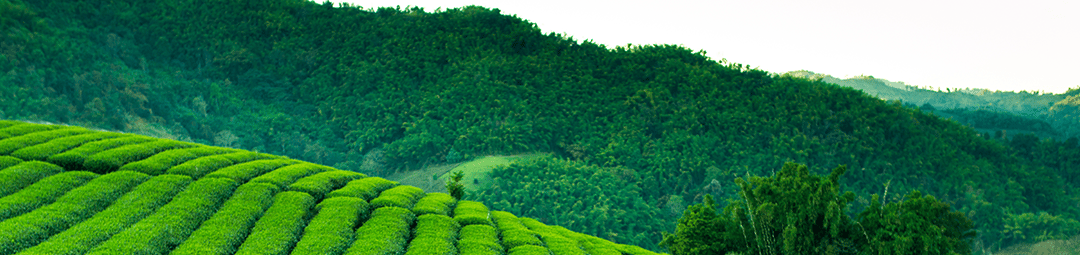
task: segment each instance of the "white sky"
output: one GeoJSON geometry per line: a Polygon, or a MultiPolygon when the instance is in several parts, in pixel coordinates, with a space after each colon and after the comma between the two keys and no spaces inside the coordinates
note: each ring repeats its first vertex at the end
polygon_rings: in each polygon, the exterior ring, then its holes
{"type": "Polygon", "coordinates": [[[702,1],[673,0],[640,2],[630,1],[575,1],[553,0],[510,1],[480,0],[334,0],[364,7],[395,6],[419,6],[428,11],[474,5],[500,9],[503,14],[514,15],[537,24],[542,31],[566,34],[579,41],[589,40],[612,47],[629,44],[677,44],[695,50],[705,50],[709,57],[753,66],[766,71],[780,73],[797,70],[808,70],[841,78],[866,75],[923,87],[946,88],[982,88],[1007,91],[1037,91],[1060,93],[1080,86],[1080,26],[1080,0],[1052,1],[1038,0],[1016,1],[989,1],[907,0],[903,1],[831,0],[826,1],[728,0],[702,1]]]}

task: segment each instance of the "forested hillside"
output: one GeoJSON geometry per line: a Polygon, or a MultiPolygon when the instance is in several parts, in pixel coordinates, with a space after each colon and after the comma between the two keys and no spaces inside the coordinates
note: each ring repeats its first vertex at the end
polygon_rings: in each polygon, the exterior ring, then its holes
{"type": "MultiPolygon", "coordinates": [[[[1079,150],[1075,140],[1041,140],[1035,137],[999,138],[984,136],[967,126],[844,87],[790,75],[774,75],[677,46],[661,45],[607,47],[557,34],[543,34],[536,25],[493,9],[474,6],[430,12],[420,9],[339,7],[297,0],[228,1],[224,0],[126,0],[38,1],[0,0],[0,52],[4,57],[0,64],[0,117],[68,123],[271,153],[380,176],[429,164],[493,154],[552,152],[553,157],[519,162],[493,172],[493,188],[470,192],[489,206],[603,238],[657,250],[663,231],[671,232],[682,209],[706,196],[734,197],[726,186],[737,176],[768,176],[787,161],[805,164],[818,175],[843,164],[849,169],[839,184],[859,195],[850,205],[859,209],[871,204],[869,194],[906,194],[915,189],[934,196],[971,218],[978,233],[975,250],[1080,234],[1079,150]]],[[[903,196],[885,196],[889,203],[899,201],[903,196]]]]}

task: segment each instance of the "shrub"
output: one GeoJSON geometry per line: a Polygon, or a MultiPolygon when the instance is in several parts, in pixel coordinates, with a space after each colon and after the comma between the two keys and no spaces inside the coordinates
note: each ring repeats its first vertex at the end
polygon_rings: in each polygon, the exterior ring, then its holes
{"type": "Polygon", "coordinates": [[[0,128],[4,128],[15,125],[21,125],[28,124],[28,123],[20,121],[8,120],[0,120],[0,128]]]}
{"type": "Polygon", "coordinates": [[[28,124],[27,124],[22,125],[15,125],[3,128],[0,128],[0,139],[5,139],[20,136],[26,134],[57,129],[63,128],[67,128],[67,126],[57,125],[28,124]]]}
{"type": "Polygon", "coordinates": [[[410,227],[416,219],[415,215],[407,209],[398,207],[383,207],[374,210],[372,217],[359,228],[356,230],[356,239],[346,253],[350,255],[369,254],[389,255],[390,254],[403,254],[405,251],[405,246],[410,234],[410,227]]]}
{"type": "Polygon", "coordinates": [[[178,194],[168,203],[144,219],[127,228],[90,250],[89,254],[164,254],[181,243],[204,221],[211,216],[232,193],[238,184],[234,180],[222,178],[204,178],[190,184],[185,190],[178,194]]]}
{"type": "Polygon", "coordinates": [[[96,178],[88,183],[67,193],[55,202],[28,213],[0,222],[0,254],[12,254],[22,249],[36,245],[52,235],[63,231],[100,211],[134,187],[148,178],[145,174],[125,171],[112,173],[96,178]]]}
{"type": "Polygon", "coordinates": [[[68,191],[84,184],[99,175],[90,172],[80,171],[73,171],[55,174],[45,178],[11,195],[0,198],[0,221],[29,212],[40,207],[53,202],[59,197],[68,191]]]}
{"type": "Polygon", "coordinates": [[[257,176],[267,173],[280,167],[297,163],[299,161],[288,159],[268,159],[264,160],[256,160],[238,164],[222,168],[210,173],[205,176],[207,178],[230,178],[240,182],[246,182],[257,176]]]}
{"type": "Polygon", "coordinates": [[[280,190],[277,186],[266,183],[248,183],[237,188],[233,194],[211,218],[200,225],[187,239],[169,254],[234,254],[237,248],[248,236],[255,223],[272,204],[276,193],[280,190]]]}
{"type": "Polygon", "coordinates": [[[361,198],[351,197],[332,197],[324,200],[316,206],[317,213],[304,230],[304,234],[291,254],[343,254],[355,240],[355,234],[354,230],[367,215],[371,206],[361,198]]]}
{"type": "Polygon", "coordinates": [[[149,142],[156,139],[142,136],[127,136],[125,137],[113,138],[86,143],[62,153],[53,155],[48,157],[47,161],[64,167],[66,169],[83,169],[83,164],[86,159],[92,155],[110,149],[120,147],[126,145],[149,142]]]}
{"type": "Polygon", "coordinates": [[[134,171],[141,172],[153,175],[164,174],[169,168],[200,157],[235,152],[239,150],[218,147],[202,146],[190,148],[178,149],[170,150],[158,153],[143,160],[138,161],[126,164],[119,168],[120,171],[134,171]]]}
{"type": "Polygon", "coordinates": [[[233,153],[201,157],[183,163],[168,169],[165,173],[185,175],[195,178],[200,178],[207,174],[218,170],[222,168],[243,162],[235,162],[227,157],[226,155],[233,154],[247,154],[251,152],[239,152],[233,153]]]}
{"type": "Polygon", "coordinates": [[[482,202],[470,201],[459,201],[453,211],[455,216],[453,218],[462,225],[484,224],[488,225],[492,225],[489,213],[489,209],[482,202]]]}
{"type": "Polygon", "coordinates": [[[580,246],[576,241],[561,235],[550,227],[530,218],[519,218],[521,223],[534,233],[539,234],[546,247],[555,254],[580,255],[588,254],[580,246]]]}
{"type": "Polygon", "coordinates": [[[57,138],[44,143],[18,149],[12,152],[11,155],[26,160],[34,160],[43,161],[51,156],[81,145],[85,143],[114,138],[122,137],[131,135],[108,132],[96,132],[84,134],[57,138]]]}
{"type": "Polygon", "coordinates": [[[461,254],[490,254],[497,255],[502,254],[506,251],[500,244],[498,231],[492,226],[488,225],[469,225],[461,228],[459,235],[460,237],[457,246],[461,254]]]}
{"type": "Polygon", "coordinates": [[[417,217],[414,239],[409,243],[406,255],[450,255],[457,254],[457,250],[455,243],[460,226],[458,223],[448,216],[435,214],[428,214],[417,217]]]}
{"type": "Polygon", "coordinates": [[[337,190],[331,192],[329,196],[332,197],[343,196],[354,197],[358,197],[369,201],[375,198],[383,191],[399,185],[397,182],[391,181],[378,177],[369,177],[361,179],[350,181],[346,186],[337,190]]]}
{"type": "Polygon", "coordinates": [[[510,249],[509,255],[551,255],[552,253],[546,248],[541,246],[533,245],[524,245],[516,247],[510,249]]]}
{"type": "Polygon", "coordinates": [[[266,212],[255,224],[250,235],[245,240],[237,250],[236,255],[249,254],[288,254],[293,248],[301,235],[315,201],[309,194],[301,192],[288,191],[277,194],[274,198],[274,202],[266,212]]]}
{"type": "Polygon", "coordinates": [[[85,169],[99,173],[105,173],[117,170],[124,165],[133,162],[145,159],[158,153],[172,149],[187,148],[196,146],[195,144],[163,139],[155,141],[143,143],[127,145],[106,150],[87,157],[83,164],[85,169]]]}
{"type": "Polygon", "coordinates": [[[67,127],[67,128],[38,132],[0,140],[0,154],[8,154],[22,148],[39,144],[57,138],[87,133],[92,132],[84,128],[74,127],[67,127]]]}
{"type": "Polygon", "coordinates": [[[44,178],[65,171],[61,167],[47,163],[38,161],[26,161],[10,167],[0,170],[0,197],[6,196],[14,193],[44,178]]]}
{"type": "MultiPolygon", "coordinates": [[[[563,227],[559,226],[548,226],[552,231],[562,235],[575,241],[589,254],[608,255],[622,255],[617,245],[613,242],[596,237],[574,232],[563,227]]],[[[656,254],[651,252],[646,254],[656,254]]]]}
{"type": "Polygon", "coordinates": [[[418,201],[412,209],[417,215],[430,214],[449,215],[450,209],[456,202],[454,198],[448,194],[444,193],[429,193],[418,201]]]}
{"type": "Polygon", "coordinates": [[[371,205],[376,208],[391,206],[400,207],[410,209],[419,198],[425,195],[422,189],[412,186],[396,186],[396,187],[385,190],[377,197],[371,201],[371,205]]]}
{"type": "Polygon", "coordinates": [[[287,188],[292,183],[302,178],[318,173],[334,170],[333,168],[321,165],[305,162],[281,167],[270,172],[259,176],[251,180],[251,182],[262,182],[271,183],[283,189],[287,188]]]}
{"type": "Polygon", "coordinates": [[[5,168],[16,165],[23,162],[24,161],[20,159],[15,157],[7,156],[0,156],[0,170],[2,170],[5,168]]]}
{"type": "Polygon", "coordinates": [[[357,179],[364,178],[364,175],[356,172],[339,170],[323,172],[300,179],[290,185],[288,189],[291,191],[296,191],[305,192],[313,196],[316,200],[320,200],[327,194],[336,189],[344,186],[350,181],[357,179]]]}
{"type": "Polygon", "coordinates": [[[537,237],[535,233],[529,230],[521,229],[512,229],[510,230],[505,230],[501,232],[502,240],[502,244],[506,247],[512,249],[519,246],[526,245],[543,245],[543,242],[537,237]]]}
{"type": "Polygon", "coordinates": [[[45,242],[22,251],[18,254],[69,255],[84,254],[97,245],[153,213],[159,208],[167,203],[177,194],[184,190],[191,182],[191,177],[179,175],[159,175],[137,186],[130,192],[124,195],[107,208],[91,218],[81,222],[65,231],[48,238],[45,242]]]}

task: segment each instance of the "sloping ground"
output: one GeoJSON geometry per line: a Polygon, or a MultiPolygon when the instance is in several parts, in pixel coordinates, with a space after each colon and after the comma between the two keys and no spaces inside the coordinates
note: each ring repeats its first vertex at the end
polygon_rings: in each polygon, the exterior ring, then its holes
{"type": "Polygon", "coordinates": [[[656,254],[639,247],[619,244],[500,211],[491,211],[482,202],[456,200],[444,193],[425,193],[420,189],[379,178],[272,155],[127,134],[95,131],[77,127],[0,120],[0,254],[464,254],[656,254]]]}

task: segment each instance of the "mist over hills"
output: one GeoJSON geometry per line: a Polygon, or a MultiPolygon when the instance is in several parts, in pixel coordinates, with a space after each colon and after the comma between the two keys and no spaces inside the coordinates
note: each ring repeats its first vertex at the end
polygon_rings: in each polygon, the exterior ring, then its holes
{"type": "MultiPolygon", "coordinates": [[[[733,199],[738,193],[712,184],[728,185],[735,176],[767,175],[787,162],[803,163],[819,175],[843,164],[850,169],[839,183],[858,195],[851,207],[870,206],[870,194],[921,191],[941,199],[974,220],[978,234],[974,248],[991,250],[1012,244],[1077,235],[1080,197],[1080,150],[1073,139],[1043,140],[1035,136],[993,135],[903,104],[886,101],[860,91],[794,74],[776,75],[735,63],[712,60],[693,50],[671,45],[643,45],[611,48],[559,34],[544,34],[529,21],[477,5],[429,13],[421,9],[363,8],[290,0],[248,2],[220,0],[106,1],[4,1],[0,23],[4,25],[0,85],[0,118],[33,119],[136,133],[275,154],[377,176],[487,155],[550,153],[550,158],[518,163],[493,172],[493,188],[473,191],[473,198],[491,207],[614,241],[657,250],[662,231],[671,231],[686,205],[701,202],[705,194],[733,199]]],[[[1075,96],[1068,96],[1051,105],[1051,116],[1075,116],[1075,96]]],[[[905,91],[870,78],[864,83],[883,84],[878,95],[905,91]]],[[[948,93],[943,97],[969,98],[955,105],[975,104],[977,98],[948,93]]],[[[1036,108],[1025,104],[1001,104],[1006,109],[1036,108]]],[[[927,93],[923,98],[932,105],[940,94],[927,93]]],[[[903,196],[886,196],[889,203],[903,196]]]]}

